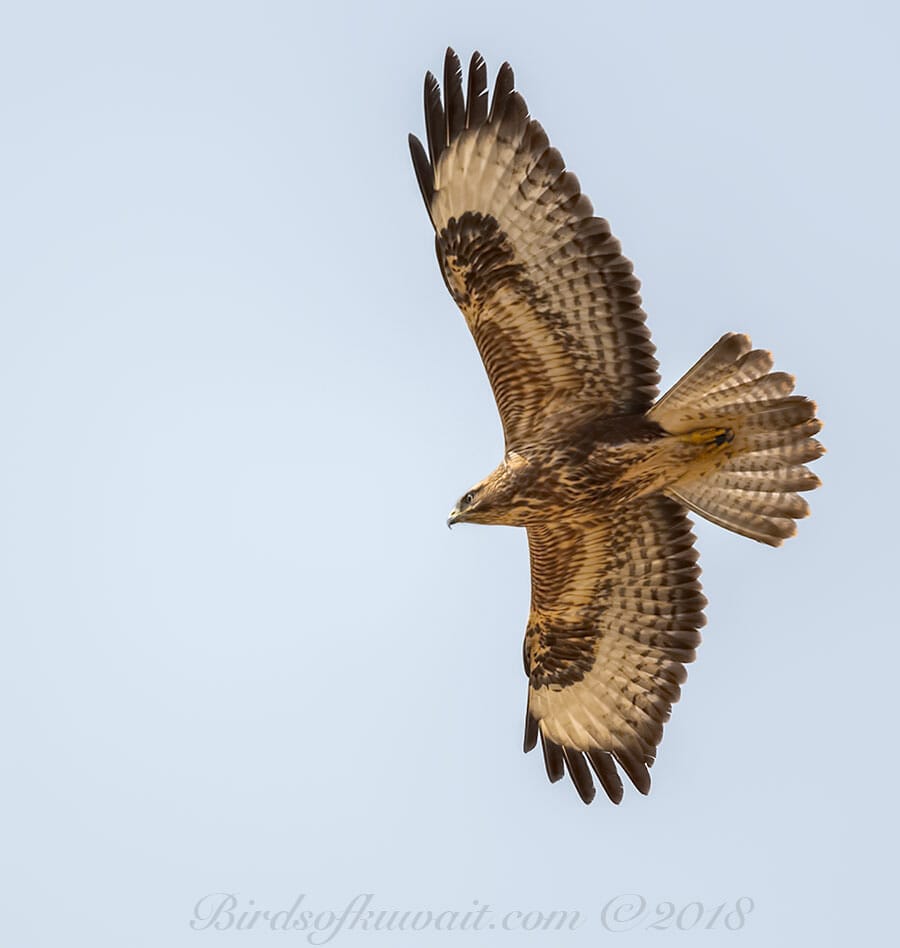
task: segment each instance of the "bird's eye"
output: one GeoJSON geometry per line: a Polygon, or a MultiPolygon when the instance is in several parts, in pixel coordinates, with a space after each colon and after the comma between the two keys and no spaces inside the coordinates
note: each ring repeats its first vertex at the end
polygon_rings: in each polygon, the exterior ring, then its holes
{"type": "Polygon", "coordinates": [[[469,506],[474,500],[474,492],[469,492],[464,495],[463,500],[463,504],[469,506]]]}

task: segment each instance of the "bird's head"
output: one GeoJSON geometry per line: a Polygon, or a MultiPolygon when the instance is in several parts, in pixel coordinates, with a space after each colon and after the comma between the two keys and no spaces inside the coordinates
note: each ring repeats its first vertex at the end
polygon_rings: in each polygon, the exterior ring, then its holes
{"type": "Polygon", "coordinates": [[[488,494],[485,489],[485,485],[482,483],[470,489],[460,498],[449,515],[447,522],[448,528],[458,523],[469,522],[477,523],[486,521],[479,519],[479,511],[483,515],[486,505],[485,501],[488,494]]]}
{"type": "Polygon", "coordinates": [[[525,462],[517,456],[508,456],[489,476],[466,492],[459,500],[447,520],[448,528],[457,523],[468,523],[517,525],[521,523],[520,511],[517,504],[518,476],[525,462]]]}

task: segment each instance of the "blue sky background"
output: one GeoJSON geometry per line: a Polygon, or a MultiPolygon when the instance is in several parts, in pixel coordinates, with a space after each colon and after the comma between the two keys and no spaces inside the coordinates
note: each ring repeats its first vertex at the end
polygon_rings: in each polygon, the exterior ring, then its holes
{"type": "MultiPolygon", "coordinates": [[[[458,3],[176,3],[8,4],[0,18],[0,570],[4,943],[17,946],[269,944],[270,931],[192,932],[193,906],[209,892],[231,892],[260,908],[340,909],[359,893],[374,893],[373,908],[521,911],[579,910],[585,922],[575,933],[382,935],[378,944],[657,944],[668,936],[645,927],[656,904],[755,902],[739,934],[692,931],[678,941],[758,946],[889,942],[896,852],[895,670],[897,663],[894,391],[897,359],[897,16],[889,3],[458,3]],[[651,796],[583,807],[571,786],[547,783],[539,754],[521,754],[525,688],[520,652],[530,593],[524,532],[443,525],[453,501],[497,463],[502,445],[499,422],[477,352],[437,273],[430,229],[407,155],[406,132],[422,133],[421,76],[440,67],[446,44],[514,65],[519,89],[635,262],[667,386],[726,330],[748,331],[819,403],[829,454],[815,467],[825,481],[798,536],[777,552],[699,522],[709,621],[702,650],[661,745],[651,796]],[[640,927],[614,935],[602,926],[603,907],[623,893],[642,894],[650,907],[640,927]]],[[[332,943],[365,944],[378,936],[340,932],[332,943]]]]}

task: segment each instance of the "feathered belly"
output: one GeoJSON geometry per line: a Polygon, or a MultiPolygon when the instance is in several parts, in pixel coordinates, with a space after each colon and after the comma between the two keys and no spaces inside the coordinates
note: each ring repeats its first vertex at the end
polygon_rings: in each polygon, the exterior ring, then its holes
{"type": "Polygon", "coordinates": [[[574,522],[585,524],[603,520],[611,506],[617,506],[662,489],[679,475],[680,467],[667,462],[666,438],[633,442],[597,445],[587,456],[577,459],[555,452],[537,466],[533,477],[521,485],[517,500],[522,512],[522,525],[574,522]]]}

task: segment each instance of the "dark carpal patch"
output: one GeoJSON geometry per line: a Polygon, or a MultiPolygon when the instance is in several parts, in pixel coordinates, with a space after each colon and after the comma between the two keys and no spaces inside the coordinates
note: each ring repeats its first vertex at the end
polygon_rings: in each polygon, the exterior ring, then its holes
{"type": "Polygon", "coordinates": [[[571,685],[583,679],[593,666],[595,659],[596,634],[592,630],[581,628],[564,628],[558,623],[554,626],[532,618],[526,630],[524,649],[525,672],[530,678],[532,687],[539,688],[551,685],[571,685]]]}
{"type": "Polygon", "coordinates": [[[452,218],[436,237],[436,251],[444,278],[453,299],[462,307],[484,302],[488,295],[511,283],[515,284],[517,292],[530,295],[535,292],[534,286],[525,278],[525,266],[514,261],[514,252],[494,217],[466,211],[459,219],[452,218]]]}

